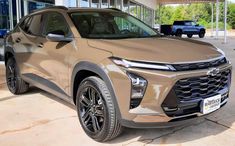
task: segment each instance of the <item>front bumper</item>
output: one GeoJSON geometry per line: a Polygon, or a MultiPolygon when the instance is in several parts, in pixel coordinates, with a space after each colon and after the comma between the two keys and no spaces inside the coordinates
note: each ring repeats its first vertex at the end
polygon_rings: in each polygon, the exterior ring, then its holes
{"type": "MultiPolygon", "coordinates": [[[[147,127],[169,127],[184,124],[184,122],[188,122],[198,117],[205,116],[200,113],[200,110],[189,114],[187,112],[179,115],[175,114],[170,114],[163,110],[162,104],[166,99],[170,93],[176,82],[181,79],[193,77],[203,76],[207,75],[208,69],[188,71],[174,72],[150,70],[134,69],[127,69],[121,68],[115,65],[111,62],[108,61],[103,64],[103,66],[111,80],[116,97],[118,106],[121,114],[120,120],[123,126],[140,128],[147,127]],[[130,104],[131,84],[129,78],[127,77],[126,72],[130,72],[138,75],[144,78],[148,81],[148,85],[144,96],[139,106],[130,110],[130,104]]],[[[231,70],[231,64],[227,63],[218,67],[222,71],[227,70],[231,70]]],[[[227,94],[229,90],[229,88],[221,90],[218,94],[227,94]]],[[[203,99],[197,99],[189,104],[199,103],[203,99]]],[[[227,99],[223,103],[225,106],[227,99]]]]}

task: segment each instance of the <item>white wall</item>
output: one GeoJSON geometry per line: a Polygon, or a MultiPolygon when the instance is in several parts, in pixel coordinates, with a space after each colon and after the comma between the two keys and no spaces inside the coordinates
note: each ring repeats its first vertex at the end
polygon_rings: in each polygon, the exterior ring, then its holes
{"type": "Polygon", "coordinates": [[[59,5],[60,6],[64,5],[64,0],[55,0],[55,5],[59,5]]]}
{"type": "Polygon", "coordinates": [[[157,4],[157,0],[133,0],[135,1],[142,4],[146,5],[146,6],[155,10],[156,10],[157,4]]]}

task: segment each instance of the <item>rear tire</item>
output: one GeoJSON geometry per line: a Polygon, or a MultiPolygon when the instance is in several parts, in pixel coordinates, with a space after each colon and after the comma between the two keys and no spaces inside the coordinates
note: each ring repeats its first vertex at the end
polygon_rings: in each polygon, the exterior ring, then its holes
{"type": "Polygon", "coordinates": [[[177,38],[178,37],[182,37],[182,30],[177,30],[176,33],[177,38]]]}
{"type": "Polygon", "coordinates": [[[103,142],[108,141],[118,136],[122,131],[122,127],[118,120],[117,115],[116,108],[114,104],[110,93],[104,81],[98,77],[92,76],[83,80],[80,86],[79,86],[76,98],[77,111],[79,119],[80,122],[83,129],[88,136],[95,140],[99,142],[103,142]]]}
{"type": "Polygon", "coordinates": [[[28,91],[29,87],[29,84],[24,81],[20,76],[19,69],[16,62],[14,58],[9,58],[11,59],[8,59],[6,67],[6,80],[8,88],[9,89],[11,93],[18,95],[18,94],[22,94],[28,91]]]}
{"type": "Polygon", "coordinates": [[[191,34],[187,34],[187,35],[188,38],[192,38],[193,35],[191,34]]]}

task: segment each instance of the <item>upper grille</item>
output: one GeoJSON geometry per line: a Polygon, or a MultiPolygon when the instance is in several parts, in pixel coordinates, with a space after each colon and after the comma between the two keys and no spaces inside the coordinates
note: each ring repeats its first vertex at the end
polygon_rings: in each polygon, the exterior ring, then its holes
{"type": "Polygon", "coordinates": [[[230,79],[230,70],[227,70],[223,71],[214,76],[204,76],[188,78],[179,80],[174,87],[175,92],[178,98],[185,99],[191,99],[200,98],[208,96],[215,94],[224,88],[229,85],[230,79]]]}
{"type": "Polygon", "coordinates": [[[174,64],[173,67],[178,71],[185,71],[189,70],[204,69],[214,67],[216,67],[227,63],[227,61],[225,57],[223,58],[221,58],[213,61],[207,62],[192,63],[180,64],[174,64]]]}

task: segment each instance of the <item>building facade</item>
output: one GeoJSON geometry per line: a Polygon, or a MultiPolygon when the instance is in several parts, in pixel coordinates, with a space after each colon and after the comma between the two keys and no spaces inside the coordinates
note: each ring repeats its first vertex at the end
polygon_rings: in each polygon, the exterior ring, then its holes
{"type": "Polygon", "coordinates": [[[100,8],[117,8],[125,12],[129,13],[134,16],[140,19],[150,26],[152,26],[154,25],[155,15],[155,10],[157,5],[157,1],[155,0],[56,0],[55,3],[57,5],[64,5],[68,7],[81,7],[100,8]]]}
{"type": "Polygon", "coordinates": [[[22,17],[32,12],[33,10],[46,7],[51,6],[55,4],[55,0],[0,0],[0,29],[5,29],[9,30],[13,28],[17,23],[20,19],[22,17]]]}
{"type": "Polygon", "coordinates": [[[156,0],[0,0],[0,29],[4,29],[9,30],[13,29],[13,28],[22,17],[32,12],[33,10],[50,6],[55,5],[61,5],[69,7],[81,7],[102,8],[116,8],[120,9],[125,12],[129,13],[134,16],[142,20],[147,24],[151,26],[155,25],[154,24],[155,16],[155,8],[157,4],[156,0]]]}

